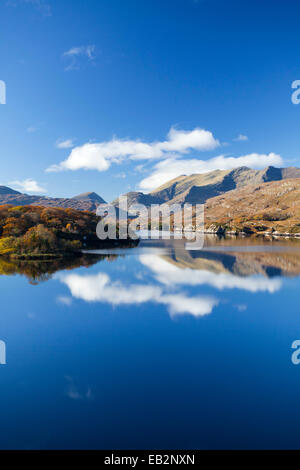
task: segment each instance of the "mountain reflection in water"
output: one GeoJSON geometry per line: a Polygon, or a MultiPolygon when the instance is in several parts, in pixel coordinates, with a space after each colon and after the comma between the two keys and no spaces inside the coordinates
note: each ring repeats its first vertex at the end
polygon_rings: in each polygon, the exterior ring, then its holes
{"type": "Polygon", "coordinates": [[[1,423],[5,431],[0,436],[0,448],[77,449],[183,448],[187,449],[240,448],[300,448],[297,427],[299,419],[300,366],[296,367],[291,360],[293,342],[300,337],[300,318],[298,305],[300,281],[300,245],[298,241],[279,240],[266,242],[262,239],[221,239],[209,236],[202,251],[185,251],[183,241],[143,241],[137,248],[86,253],[82,257],[33,262],[0,260],[0,284],[2,305],[0,319],[0,338],[7,346],[7,365],[0,367],[1,399],[1,423]]]}
{"type": "MultiPolygon", "coordinates": [[[[143,241],[138,248],[100,250],[87,252],[81,256],[61,258],[50,260],[32,260],[28,261],[11,259],[0,257],[0,275],[13,275],[18,274],[26,276],[32,284],[37,284],[51,279],[54,273],[64,270],[71,270],[82,267],[90,267],[104,260],[115,261],[119,256],[137,255],[142,265],[148,266],[164,283],[177,282],[180,278],[180,271],[187,272],[191,270],[238,277],[249,277],[253,275],[261,275],[268,278],[276,277],[295,276],[300,275],[300,240],[291,240],[271,245],[269,241],[259,244],[252,239],[243,239],[238,241],[234,239],[221,239],[211,236],[206,239],[204,249],[197,251],[191,251],[185,250],[183,241],[173,240],[143,241]],[[174,273],[179,275],[177,279],[174,273]],[[165,279],[169,276],[169,280],[165,279]]],[[[198,275],[194,273],[192,277],[196,279],[198,275]]]]}
{"type": "MultiPolygon", "coordinates": [[[[297,244],[255,245],[247,239],[235,243],[231,240],[220,240],[210,237],[201,251],[189,251],[185,250],[183,241],[145,241],[137,248],[121,250],[111,250],[106,254],[102,249],[101,254],[96,252],[87,253],[80,257],[62,258],[49,261],[23,261],[0,259],[0,274],[5,275],[20,274],[26,276],[31,284],[35,285],[49,280],[55,275],[69,290],[72,297],[86,301],[108,303],[115,306],[122,305],[135,305],[149,303],[165,306],[171,316],[182,314],[189,314],[197,317],[210,314],[220,301],[216,294],[190,294],[185,291],[186,286],[195,287],[208,286],[217,291],[228,289],[239,289],[254,293],[259,292],[273,293],[281,289],[281,278],[287,276],[297,276],[300,272],[300,251],[294,249],[297,244]],[[116,261],[119,256],[137,256],[136,273],[134,281],[122,280],[118,278],[118,272],[109,274],[101,269],[101,261],[116,261]],[[81,267],[87,268],[100,264],[98,273],[70,272],[81,267]],[[137,274],[145,268],[148,272],[148,279],[144,280],[137,274]]],[[[65,296],[60,296],[61,302],[66,302],[65,296]]]]}

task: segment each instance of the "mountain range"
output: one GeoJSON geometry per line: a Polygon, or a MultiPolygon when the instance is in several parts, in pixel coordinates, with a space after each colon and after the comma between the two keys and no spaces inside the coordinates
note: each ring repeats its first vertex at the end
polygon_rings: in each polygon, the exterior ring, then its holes
{"type": "Polygon", "coordinates": [[[0,186],[0,205],[9,204],[17,206],[30,205],[35,205],[49,207],[53,207],[70,208],[80,210],[95,211],[98,205],[106,202],[99,196],[99,195],[93,192],[89,192],[81,194],[72,198],[52,198],[43,196],[39,196],[23,194],[8,187],[4,186],[0,186]]]}
{"type": "MultiPolygon", "coordinates": [[[[201,174],[193,174],[189,176],[183,175],[171,180],[148,194],[140,192],[130,192],[125,194],[128,199],[128,206],[135,204],[142,204],[148,207],[152,204],[161,204],[165,203],[172,204],[176,203],[182,205],[186,203],[193,204],[202,204],[214,198],[217,206],[224,206],[223,200],[217,198],[223,195],[235,191],[234,196],[227,201],[234,201],[234,204],[239,204],[239,199],[240,191],[245,188],[256,187],[265,183],[272,182],[279,182],[279,188],[286,179],[296,179],[300,178],[300,169],[295,167],[281,168],[277,168],[270,166],[262,170],[254,170],[247,167],[241,167],[230,170],[217,170],[201,174]]],[[[95,192],[87,192],[71,198],[55,198],[23,194],[5,186],[0,186],[0,204],[23,205],[37,205],[51,207],[71,208],[81,210],[95,211],[98,205],[107,202],[95,192]]],[[[247,198],[250,199],[254,197],[251,188],[247,193],[247,198]]],[[[111,203],[118,208],[118,200],[116,199],[111,203]]],[[[214,202],[214,211],[216,210],[216,206],[214,202]]]]}
{"type": "MultiPolygon", "coordinates": [[[[171,180],[148,194],[140,192],[130,192],[124,195],[128,196],[128,204],[139,203],[149,206],[152,204],[162,204],[164,203],[173,204],[177,203],[183,205],[184,203],[197,204],[205,203],[209,199],[220,195],[235,189],[240,189],[249,185],[255,185],[266,182],[277,181],[293,178],[300,178],[300,169],[295,167],[281,168],[277,168],[270,166],[262,170],[254,170],[247,167],[241,167],[230,170],[217,170],[201,174],[193,174],[189,176],[183,175],[171,180]]],[[[112,204],[117,205],[119,201],[115,200],[112,204]]]]}

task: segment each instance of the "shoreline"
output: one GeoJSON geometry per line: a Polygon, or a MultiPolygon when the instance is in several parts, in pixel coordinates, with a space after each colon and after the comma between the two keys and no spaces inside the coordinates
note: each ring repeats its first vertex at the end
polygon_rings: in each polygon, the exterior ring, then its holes
{"type": "MultiPolygon", "coordinates": [[[[206,229],[203,231],[194,229],[190,229],[182,230],[183,232],[194,233],[202,233],[205,235],[223,236],[246,237],[254,237],[275,238],[291,238],[300,239],[300,233],[281,232],[275,231],[248,231],[250,232],[241,231],[227,230],[220,226],[215,229],[206,229]]],[[[180,230],[175,230],[172,228],[168,231],[161,229],[153,231],[159,233],[166,232],[174,234],[180,232],[180,230]]],[[[145,230],[145,232],[151,232],[151,230],[145,230]]]]}
{"type": "Polygon", "coordinates": [[[231,236],[240,237],[238,236],[247,237],[263,237],[267,239],[270,238],[291,238],[300,239],[300,233],[295,233],[295,234],[287,232],[255,232],[249,233],[241,231],[242,232],[226,231],[227,230],[221,231],[216,231],[216,232],[204,230],[206,231],[202,232],[206,235],[227,236],[231,236]]]}
{"type": "Polygon", "coordinates": [[[67,258],[75,258],[83,256],[91,250],[98,250],[110,248],[133,248],[139,245],[140,240],[131,240],[128,239],[124,240],[108,240],[104,242],[100,243],[96,247],[95,245],[84,248],[88,251],[83,250],[77,251],[71,252],[73,251],[46,253],[24,253],[20,254],[16,253],[6,253],[0,254],[1,258],[14,260],[18,261],[48,261],[67,258]]]}

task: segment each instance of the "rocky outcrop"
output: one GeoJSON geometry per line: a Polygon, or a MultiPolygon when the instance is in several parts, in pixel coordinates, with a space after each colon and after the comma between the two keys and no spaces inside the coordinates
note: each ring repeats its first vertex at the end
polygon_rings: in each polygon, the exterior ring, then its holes
{"type": "Polygon", "coordinates": [[[205,233],[210,234],[224,235],[226,232],[226,228],[213,224],[212,224],[205,229],[205,233]]]}

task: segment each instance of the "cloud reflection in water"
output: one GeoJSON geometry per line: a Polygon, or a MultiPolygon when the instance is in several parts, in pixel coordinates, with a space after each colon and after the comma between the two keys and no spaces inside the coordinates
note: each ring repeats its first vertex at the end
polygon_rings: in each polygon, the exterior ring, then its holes
{"type": "Polygon", "coordinates": [[[187,313],[197,317],[210,314],[214,307],[218,304],[218,300],[212,297],[204,296],[199,296],[189,297],[182,293],[171,293],[163,286],[140,284],[131,284],[127,285],[119,281],[113,282],[107,274],[101,272],[94,275],[83,275],[75,274],[65,275],[60,277],[61,281],[68,286],[73,297],[89,302],[105,302],[114,305],[137,305],[149,302],[157,303],[166,305],[171,315],[175,315],[187,313]]]}

